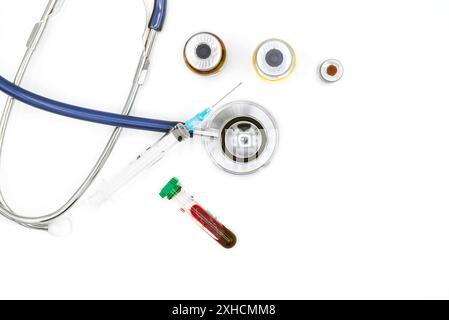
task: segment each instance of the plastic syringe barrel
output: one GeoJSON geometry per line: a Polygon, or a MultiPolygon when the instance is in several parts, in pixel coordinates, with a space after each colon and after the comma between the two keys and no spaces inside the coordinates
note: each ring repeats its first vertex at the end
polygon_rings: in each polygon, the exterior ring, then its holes
{"type": "Polygon", "coordinates": [[[102,204],[136,177],[140,173],[144,170],[153,166],[164,157],[166,153],[176,145],[190,138],[190,134],[183,124],[177,124],[169,133],[165,135],[153,145],[141,154],[125,168],[109,181],[105,182],[100,188],[89,200],[90,203],[98,205],[102,204]]]}

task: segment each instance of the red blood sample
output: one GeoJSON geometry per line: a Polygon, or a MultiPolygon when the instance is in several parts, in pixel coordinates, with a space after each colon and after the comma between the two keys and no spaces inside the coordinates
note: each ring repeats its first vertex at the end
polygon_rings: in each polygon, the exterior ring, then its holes
{"type": "Polygon", "coordinates": [[[338,67],[334,65],[330,65],[327,69],[326,71],[328,75],[333,77],[337,75],[338,71],[338,67]]]}
{"type": "Polygon", "coordinates": [[[237,239],[234,233],[228,229],[213,217],[204,209],[198,205],[194,205],[190,210],[192,216],[217,242],[225,248],[230,249],[234,247],[237,241],[237,239]]]}

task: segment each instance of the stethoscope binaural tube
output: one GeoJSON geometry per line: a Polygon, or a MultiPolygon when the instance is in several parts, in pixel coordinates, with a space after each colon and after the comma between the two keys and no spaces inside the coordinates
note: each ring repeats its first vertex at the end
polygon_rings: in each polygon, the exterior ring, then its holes
{"type": "MultiPolygon", "coordinates": [[[[25,227],[42,230],[50,230],[68,210],[74,206],[92,184],[104,166],[112,152],[122,131],[122,127],[116,127],[112,133],[107,143],[95,164],[83,182],[76,190],[70,198],[59,208],[53,212],[44,215],[33,217],[28,217],[14,211],[8,204],[4,198],[0,188],[0,214],[6,218],[25,227]]],[[[145,33],[144,40],[144,47],[141,55],[132,86],[122,112],[123,115],[127,115],[132,111],[135,99],[141,87],[145,81],[145,76],[148,72],[150,54],[157,34],[162,30],[166,13],[167,0],[155,0],[153,12],[145,33]]],[[[39,43],[50,19],[59,8],[64,0],[49,0],[41,19],[35,26],[27,43],[27,50],[23,58],[14,80],[14,85],[8,89],[12,90],[21,84],[24,74],[39,43]]],[[[4,138],[10,114],[14,103],[14,98],[8,97],[0,122],[0,157],[1,155],[4,138]]],[[[162,131],[165,124],[157,124],[158,128],[162,131]]]]}

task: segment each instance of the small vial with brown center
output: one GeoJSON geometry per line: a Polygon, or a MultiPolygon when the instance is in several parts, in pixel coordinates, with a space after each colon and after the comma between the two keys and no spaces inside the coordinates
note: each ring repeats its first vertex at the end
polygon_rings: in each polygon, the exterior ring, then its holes
{"type": "Polygon", "coordinates": [[[321,64],[320,69],[320,74],[322,79],[328,82],[335,82],[339,80],[343,77],[344,71],[343,65],[340,61],[333,59],[329,59],[331,60],[327,60],[321,64]]]}
{"type": "Polygon", "coordinates": [[[326,71],[329,76],[334,77],[337,75],[338,71],[338,67],[334,65],[330,65],[327,69],[326,71]]]}

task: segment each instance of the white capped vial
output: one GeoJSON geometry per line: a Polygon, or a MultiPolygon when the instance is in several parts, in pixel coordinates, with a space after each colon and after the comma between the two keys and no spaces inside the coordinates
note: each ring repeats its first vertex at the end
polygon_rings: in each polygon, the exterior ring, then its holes
{"type": "Polygon", "coordinates": [[[198,74],[203,75],[209,75],[217,73],[221,70],[226,60],[226,55],[227,55],[225,46],[222,40],[217,36],[208,32],[202,32],[194,35],[187,41],[184,50],[184,60],[189,69],[198,74]]]}
{"type": "Polygon", "coordinates": [[[254,65],[259,75],[264,79],[272,81],[281,80],[289,76],[295,68],[296,60],[296,56],[292,47],[284,41],[277,39],[271,39],[265,41],[259,45],[254,54],[253,61],[254,59],[254,65]]]}
{"type": "Polygon", "coordinates": [[[342,78],[344,74],[344,70],[343,66],[341,62],[335,59],[329,59],[322,63],[320,67],[320,74],[323,80],[327,81],[328,82],[334,82],[338,81],[342,78]]]}

